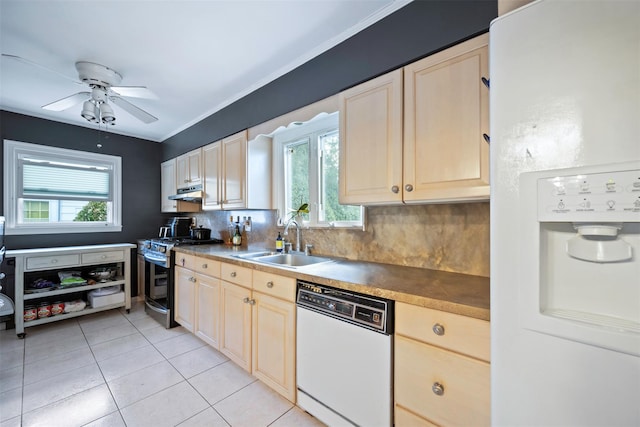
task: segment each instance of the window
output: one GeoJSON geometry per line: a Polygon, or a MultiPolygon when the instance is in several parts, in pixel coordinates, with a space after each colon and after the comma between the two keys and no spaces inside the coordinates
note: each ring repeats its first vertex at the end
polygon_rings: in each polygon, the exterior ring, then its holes
{"type": "Polygon", "coordinates": [[[363,207],[338,204],[339,146],[338,112],[331,114],[323,114],[311,121],[301,124],[294,124],[287,128],[277,131],[274,135],[274,182],[279,183],[274,190],[281,221],[285,222],[290,218],[291,212],[296,210],[304,203],[309,203],[309,213],[302,216],[306,226],[315,227],[362,227],[363,207]]]}
{"type": "Polygon", "coordinates": [[[106,232],[121,231],[121,157],[4,140],[4,200],[7,234],[106,232]]]}

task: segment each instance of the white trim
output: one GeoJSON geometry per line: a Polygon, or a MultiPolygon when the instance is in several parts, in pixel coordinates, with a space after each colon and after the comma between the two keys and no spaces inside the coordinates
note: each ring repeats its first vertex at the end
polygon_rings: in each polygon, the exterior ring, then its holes
{"type": "Polygon", "coordinates": [[[42,145],[9,140],[4,140],[4,213],[6,218],[5,231],[6,235],[53,234],[111,232],[117,232],[122,230],[122,208],[121,204],[122,190],[122,157],[42,145]],[[18,159],[25,156],[37,157],[45,160],[58,159],[65,159],[70,161],[95,162],[102,166],[106,165],[113,169],[111,186],[113,193],[111,220],[107,222],[63,224],[39,223],[18,223],[17,189],[18,179],[18,159]]]}

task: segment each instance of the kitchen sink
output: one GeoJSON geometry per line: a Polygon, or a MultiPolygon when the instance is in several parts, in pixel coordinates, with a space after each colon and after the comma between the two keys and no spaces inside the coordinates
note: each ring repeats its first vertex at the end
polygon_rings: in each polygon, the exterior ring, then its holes
{"type": "Polygon", "coordinates": [[[235,257],[243,259],[252,259],[267,256],[278,255],[278,253],[274,251],[263,251],[259,252],[255,252],[232,255],[235,257]]]}
{"type": "Polygon", "coordinates": [[[298,267],[322,263],[333,261],[329,258],[308,255],[294,254],[287,253],[289,254],[278,254],[270,256],[265,256],[254,259],[255,261],[286,266],[293,267],[298,267]]]}
{"type": "Polygon", "coordinates": [[[256,252],[234,255],[235,257],[256,262],[292,267],[300,267],[333,261],[329,258],[308,255],[287,253],[287,254],[270,251],[263,251],[261,252],[256,252]]]}

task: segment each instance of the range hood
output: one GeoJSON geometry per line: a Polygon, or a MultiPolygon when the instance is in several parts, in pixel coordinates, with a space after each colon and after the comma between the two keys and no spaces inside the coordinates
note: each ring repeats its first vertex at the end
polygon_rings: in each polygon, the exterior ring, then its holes
{"type": "Polygon", "coordinates": [[[168,197],[171,200],[178,200],[190,202],[200,202],[202,199],[202,185],[201,184],[193,186],[182,188],[177,190],[177,195],[172,195],[168,197]]]}

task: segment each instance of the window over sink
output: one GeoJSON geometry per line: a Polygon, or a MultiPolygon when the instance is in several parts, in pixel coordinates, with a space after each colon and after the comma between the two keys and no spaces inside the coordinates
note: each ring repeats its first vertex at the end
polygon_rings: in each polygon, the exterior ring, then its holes
{"type": "Polygon", "coordinates": [[[4,140],[4,202],[7,234],[39,234],[101,232],[121,231],[121,157],[7,140],[4,140]]]}
{"type": "Polygon", "coordinates": [[[304,225],[312,227],[363,227],[363,208],[359,206],[342,205],[338,202],[339,112],[330,114],[324,113],[307,122],[295,122],[286,128],[280,129],[273,134],[275,199],[281,221],[283,225],[302,204],[308,203],[309,213],[302,214],[304,225]]]}

